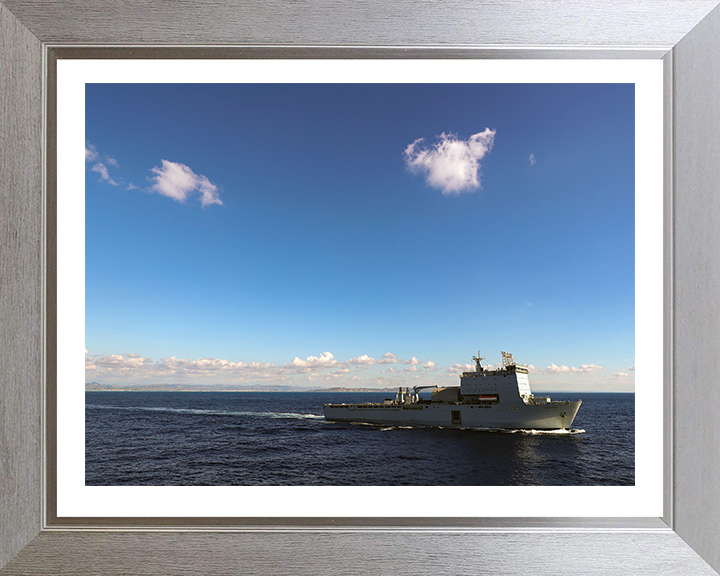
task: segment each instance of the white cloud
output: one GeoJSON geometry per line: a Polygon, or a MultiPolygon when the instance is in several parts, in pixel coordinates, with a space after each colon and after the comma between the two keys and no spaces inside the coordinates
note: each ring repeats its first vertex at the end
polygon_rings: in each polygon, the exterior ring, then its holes
{"type": "Polygon", "coordinates": [[[534,155],[532,152],[529,157],[529,161],[531,166],[535,165],[536,164],[536,160],[534,155]]]}
{"type": "Polygon", "coordinates": [[[612,378],[619,378],[626,377],[629,375],[625,372],[618,372],[611,375],[612,378]]]}
{"type": "Polygon", "coordinates": [[[635,365],[632,366],[626,369],[629,371],[635,371],[635,365]]]}
{"type": "Polygon", "coordinates": [[[94,161],[98,157],[98,153],[94,145],[88,141],[86,141],[85,150],[85,161],[94,161]]]}
{"type": "Polygon", "coordinates": [[[120,184],[113,180],[110,176],[107,167],[102,162],[98,162],[90,169],[100,174],[102,180],[106,181],[111,184],[116,186],[120,184]]]}
{"type": "Polygon", "coordinates": [[[397,355],[396,355],[392,353],[385,353],[380,360],[377,361],[378,364],[394,364],[399,362],[397,355]]]}
{"type": "Polygon", "coordinates": [[[495,131],[486,127],[485,131],[473,135],[467,140],[462,140],[452,133],[443,133],[437,137],[437,141],[432,148],[422,148],[418,145],[425,139],[421,138],[408,145],[404,152],[407,166],[410,171],[419,172],[425,174],[427,184],[435,188],[440,189],[443,195],[454,195],[475,190],[482,186],[479,179],[480,169],[479,161],[493,148],[495,131]]]}
{"type": "Polygon", "coordinates": [[[569,373],[570,369],[567,365],[562,365],[558,366],[551,362],[551,365],[546,368],[544,372],[547,374],[556,374],[569,373]]]}
{"type": "Polygon", "coordinates": [[[403,361],[403,364],[409,365],[413,368],[405,370],[409,370],[416,371],[420,367],[424,368],[427,371],[436,371],[438,370],[434,361],[430,360],[426,362],[422,362],[417,358],[414,355],[411,359],[403,361]]]}
{"type": "Polygon", "coordinates": [[[437,371],[438,369],[436,366],[435,362],[431,360],[430,360],[426,362],[421,365],[428,371],[437,371]]]}
{"type": "Polygon", "coordinates": [[[551,363],[544,371],[545,374],[561,374],[592,373],[596,373],[606,369],[605,368],[594,364],[583,364],[580,368],[574,367],[571,368],[565,365],[558,365],[551,363]]]}
{"type": "Polygon", "coordinates": [[[129,183],[126,188],[126,190],[139,190],[139,187],[134,185],[135,184],[129,183]]]}
{"type": "Polygon", "coordinates": [[[119,183],[110,177],[107,167],[107,165],[119,167],[118,162],[113,158],[100,154],[92,143],[86,140],[85,149],[85,158],[86,162],[93,162],[102,158],[103,161],[98,161],[92,166],[91,170],[100,174],[101,179],[113,185],[119,185],[119,183]]]}
{"type": "Polygon", "coordinates": [[[368,366],[376,364],[378,361],[371,357],[366,354],[364,354],[358,357],[353,358],[347,361],[348,364],[360,366],[368,366]]]}
{"type": "Polygon", "coordinates": [[[607,369],[599,365],[589,364],[584,364],[579,368],[572,368],[571,371],[575,373],[596,373],[607,369]]]}
{"type": "Polygon", "coordinates": [[[154,167],[150,170],[155,174],[150,178],[154,183],[150,190],[169,197],[183,204],[193,192],[198,192],[201,196],[200,200],[203,207],[213,204],[223,204],[219,197],[217,186],[213,184],[203,175],[196,174],[187,166],[181,163],[173,162],[163,159],[161,167],[154,167]]]}
{"type": "Polygon", "coordinates": [[[333,354],[329,352],[325,352],[318,357],[312,356],[308,356],[305,361],[296,356],[292,362],[285,364],[285,368],[293,368],[305,371],[315,370],[315,371],[337,366],[339,361],[334,360],[333,354]]]}
{"type": "Polygon", "coordinates": [[[133,355],[136,357],[128,357],[128,355],[112,354],[110,355],[102,356],[95,359],[94,362],[95,366],[99,368],[106,368],[126,370],[132,368],[148,364],[152,362],[151,358],[144,359],[138,355],[133,355]]]}
{"type": "Polygon", "coordinates": [[[455,364],[446,371],[449,374],[459,374],[463,372],[470,371],[475,371],[475,364],[455,364]]]}

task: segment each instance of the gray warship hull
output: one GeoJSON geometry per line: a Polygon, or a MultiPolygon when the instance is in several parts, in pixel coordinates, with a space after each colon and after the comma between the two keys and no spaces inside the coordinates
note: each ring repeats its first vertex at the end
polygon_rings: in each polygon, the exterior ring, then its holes
{"type": "Polygon", "coordinates": [[[421,399],[419,391],[422,387],[399,389],[395,399],[388,399],[382,403],[324,404],[324,416],[329,421],[352,422],[387,425],[417,425],[451,427],[549,430],[570,429],[582,401],[553,401],[548,397],[536,397],[530,390],[527,366],[515,364],[511,354],[503,352],[503,366],[496,369],[488,369],[480,365],[481,356],[475,357],[476,371],[462,373],[460,386],[440,388],[435,386],[431,399],[421,399]]]}
{"type": "Polygon", "coordinates": [[[389,405],[377,404],[327,404],[323,407],[326,420],[345,422],[360,422],[372,424],[440,426],[446,427],[553,430],[569,429],[582,403],[579,401],[553,402],[548,405],[528,405],[515,409],[498,405],[444,404],[389,405]]]}

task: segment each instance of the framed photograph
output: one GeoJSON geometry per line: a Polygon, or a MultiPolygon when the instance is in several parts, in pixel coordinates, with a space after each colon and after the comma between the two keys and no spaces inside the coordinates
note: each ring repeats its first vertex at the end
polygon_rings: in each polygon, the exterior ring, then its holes
{"type": "MultiPolygon", "coordinates": [[[[527,561],[509,551],[529,547],[589,573],[715,574],[720,565],[716,534],[720,515],[709,479],[718,470],[714,376],[713,294],[720,275],[712,261],[715,121],[720,119],[714,95],[720,76],[715,56],[720,18],[714,2],[668,3],[664,12],[625,4],[584,40],[575,24],[568,24],[559,43],[529,25],[511,26],[504,17],[513,5],[471,7],[492,21],[471,48],[472,27],[442,33],[429,11],[421,17],[443,47],[424,45],[408,26],[389,33],[379,6],[362,38],[333,15],[324,16],[327,33],[312,31],[288,14],[298,35],[288,47],[276,24],[230,31],[227,22],[259,23],[257,10],[195,8],[199,25],[153,30],[167,13],[153,3],[147,20],[139,7],[123,20],[105,20],[94,38],[78,28],[77,17],[99,18],[87,5],[36,11],[23,1],[0,5],[0,23],[10,57],[3,62],[3,176],[11,192],[3,202],[3,313],[8,371],[3,389],[3,479],[13,497],[3,503],[2,573],[107,572],[310,573],[352,570],[387,573],[422,570],[455,573],[480,564],[487,573],[524,573],[527,561]],[[568,267],[579,274],[583,254],[600,268],[591,289],[583,293],[585,318],[612,325],[613,346],[595,341],[601,362],[554,359],[533,348],[539,366],[512,356],[461,358],[428,353],[440,340],[413,339],[420,353],[400,344],[412,334],[402,330],[375,349],[350,349],[351,338],[337,340],[340,350],[289,352],[304,321],[292,322],[292,304],[318,315],[318,294],[333,278],[292,263],[331,236],[336,256],[350,253],[354,238],[368,248],[367,234],[351,231],[359,213],[377,233],[370,251],[388,249],[406,261],[413,251],[393,248],[392,229],[419,247],[423,237],[396,217],[412,204],[413,223],[427,227],[431,213],[444,219],[434,238],[454,237],[450,224],[474,209],[479,219],[505,220],[531,202],[547,222],[555,209],[579,231],[557,240],[576,245],[568,267]],[[131,451],[148,452],[158,445],[139,431],[165,422],[164,438],[177,434],[177,421],[157,414],[245,420],[263,414],[272,449],[287,450],[283,439],[320,432],[312,424],[335,420],[337,451],[408,435],[404,421],[385,422],[379,412],[403,413],[456,435],[469,426],[494,435],[551,434],[582,438],[585,431],[571,426],[580,405],[564,393],[577,390],[580,375],[586,392],[634,390],[630,437],[616,424],[612,458],[594,447],[598,471],[584,465],[560,482],[545,462],[566,466],[573,458],[558,452],[531,455],[523,442],[512,441],[534,465],[504,476],[459,466],[446,480],[429,452],[398,450],[374,476],[352,477],[352,467],[319,474],[311,466],[332,456],[297,452],[296,467],[264,456],[252,467],[215,467],[237,475],[213,478],[209,467],[167,478],[167,468],[136,457],[131,482],[123,470],[131,451]],[[279,225],[258,255],[264,266],[293,268],[299,290],[280,289],[290,276],[266,277],[267,287],[240,288],[244,276],[176,274],[182,255],[222,267],[220,255],[209,256],[208,235],[237,248],[279,225]],[[276,350],[244,311],[246,346],[256,357],[223,353],[221,323],[188,324],[190,315],[232,316],[220,292],[233,285],[253,301],[266,323],[273,300],[269,285],[276,285],[275,311],[286,342],[276,350]],[[594,195],[577,200],[557,179],[534,184],[544,201],[527,194],[493,199],[491,189],[533,188],[531,177],[572,149],[575,168],[594,195]],[[234,123],[257,124],[244,148],[249,162],[245,167],[225,153],[234,123]],[[277,190],[303,171],[314,174],[293,192],[268,200],[262,175],[275,171],[277,190]],[[171,286],[216,301],[195,303],[170,318],[171,286]],[[292,167],[274,166],[272,148],[300,140],[292,167]],[[163,300],[166,328],[142,315],[143,302],[163,300]],[[490,419],[490,413],[557,409],[556,416],[490,419]],[[144,351],[122,335],[130,324],[147,335],[144,351]],[[195,329],[197,356],[171,334],[195,329]],[[517,408],[490,378],[506,378],[520,400],[517,408]],[[480,100],[501,119],[462,115],[480,100]],[[144,292],[137,277],[148,277],[164,253],[169,259],[144,292]],[[173,249],[153,251],[152,236],[178,237],[173,249]],[[330,196],[343,180],[366,199],[330,196]],[[351,420],[388,436],[358,438],[351,420]],[[550,140],[518,138],[529,122],[550,140]],[[189,405],[180,397],[196,386],[205,405],[189,405]],[[235,408],[211,403],[250,390],[235,408]],[[141,271],[121,259],[144,249],[141,271]],[[256,194],[238,193],[240,170],[256,194]],[[601,244],[608,263],[602,265],[590,246],[601,244]],[[507,147],[501,147],[502,126],[513,126],[507,147]],[[383,192],[379,177],[392,181],[394,198],[383,192]],[[597,230],[577,222],[594,212],[597,230]],[[238,240],[237,225],[244,218],[249,237],[238,240]],[[91,439],[113,436],[119,441],[103,447],[91,439]],[[635,28],[640,13],[655,26],[635,28]],[[346,223],[334,232],[326,226],[333,219],[346,223]],[[628,333],[629,353],[617,352],[628,333]],[[336,154],[343,142],[354,152],[336,154]]],[[[531,227],[485,247],[500,252],[497,263],[474,263],[482,275],[502,274],[524,257],[501,250],[528,244],[531,227]]],[[[363,276],[360,257],[334,275],[337,291],[325,290],[326,303],[363,276]]],[[[448,314],[471,297],[435,286],[448,314]]],[[[511,314],[537,331],[528,315],[539,304],[518,291],[524,310],[511,314]]],[[[554,296],[573,308],[560,285],[550,283],[540,297],[554,296]]],[[[547,5],[547,21],[569,15],[569,8],[547,5]]],[[[603,398],[608,412],[619,415],[621,399],[603,398]]],[[[473,311],[496,325],[502,318],[481,307],[473,311]]],[[[500,285],[502,304],[511,306],[508,283],[500,285]]],[[[384,293],[404,291],[388,279],[384,293]]],[[[347,321],[361,328],[361,314],[347,321]]]]}

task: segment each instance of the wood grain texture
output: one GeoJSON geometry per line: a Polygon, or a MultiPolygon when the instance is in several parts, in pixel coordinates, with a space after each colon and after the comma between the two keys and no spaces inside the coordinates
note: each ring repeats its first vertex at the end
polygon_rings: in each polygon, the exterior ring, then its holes
{"type": "Polygon", "coordinates": [[[131,574],[139,576],[255,574],[370,575],[415,576],[423,574],[490,576],[556,576],[560,574],[580,574],[584,576],[606,576],[610,574],[626,574],[634,576],[714,576],[715,572],[674,534],[670,531],[659,534],[620,534],[604,533],[582,534],[479,534],[475,533],[425,534],[403,533],[303,533],[280,534],[178,533],[45,532],[24,549],[18,557],[0,572],[0,576],[75,576],[89,574],[131,574]]]}
{"type": "Polygon", "coordinates": [[[670,49],[705,15],[718,3],[713,0],[605,0],[541,1],[487,0],[483,1],[449,0],[418,1],[414,0],[371,0],[360,2],[349,0],[180,0],[157,2],[142,0],[105,0],[99,3],[86,0],[5,0],[8,7],[38,38],[48,43],[119,44],[234,44],[383,45],[406,46],[412,45],[621,46],[660,46],[670,49]]]}
{"type": "Polygon", "coordinates": [[[38,533],[41,526],[40,394],[42,387],[41,358],[41,226],[42,222],[41,149],[41,43],[0,3],[0,150],[0,567],[38,533]]]}
{"type": "Polygon", "coordinates": [[[720,571],[720,258],[720,98],[720,9],[716,10],[677,45],[673,52],[674,67],[675,167],[674,175],[675,251],[675,428],[675,530],[716,569],[720,571]]]}

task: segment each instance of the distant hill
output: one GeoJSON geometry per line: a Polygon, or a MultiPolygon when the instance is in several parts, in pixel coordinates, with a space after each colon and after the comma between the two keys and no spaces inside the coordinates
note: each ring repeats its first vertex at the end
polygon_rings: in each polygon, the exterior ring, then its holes
{"type": "Polygon", "coordinates": [[[95,382],[85,383],[85,391],[159,391],[182,392],[196,391],[219,392],[225,391],[240,392],[262,391],[271,392],[304,392],[308,391],[317,392],[394,392],[398,388],[348,388],[340,387],[311,389],[297,386],[279,385],[246,385],[194,384],[106,384],[95,382]]]}
{"type": "Polygon", "coordinates": [[[317,392],[397,392],[397,387],[389,388],[355,388],[335,387],[330,388],[322,388],[311,390],[317,392]]]}
{"type": "Polygon", "coordinates": [[[299,391],[298,387],[279,385],[255,385],[247,386],[211,384],[103,384],[95,382],[85,383],[85,391],[172,391],[176,392],[185,391],[206,391],[210,392],[229,391],[299,391]]]}
{"type": "Polygon", "coordinates": [[[299,386],[285,386],[277,384],[252,384],[243,386],[227,384],[102,384],[98,382],[85,382],[85,392],[395,392],[398,388],[316,388],[312,389],[299,386]]]}

